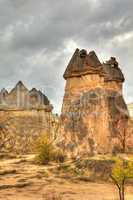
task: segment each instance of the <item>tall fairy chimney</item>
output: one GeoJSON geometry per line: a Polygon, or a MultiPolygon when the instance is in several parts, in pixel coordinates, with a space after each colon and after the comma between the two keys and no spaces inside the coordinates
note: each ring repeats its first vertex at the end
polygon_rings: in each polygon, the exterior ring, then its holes
{"type": "Polygon", "coordinates": [[[115,58],[111,56],[110,60],[102,64],[94,51],[87,53],[87,51],[83,49],[83,50],[76,49],[68,65],[64,74],[64,77],[66,81],[65,91],[62,108],[61,119],[61,127],[60,132],[61,136],[60,145],[64,150],[68,157],[79,157],[85,155],[90,155],[98,153],[102,154],[111,153],[116,151],[120,152],[124,149],[120,135],[124,136],[125,130],[127,126],[128,116],[127,106],[124,101],[122,94],[122,85],[124,81],[124,77],[115,58]]]}

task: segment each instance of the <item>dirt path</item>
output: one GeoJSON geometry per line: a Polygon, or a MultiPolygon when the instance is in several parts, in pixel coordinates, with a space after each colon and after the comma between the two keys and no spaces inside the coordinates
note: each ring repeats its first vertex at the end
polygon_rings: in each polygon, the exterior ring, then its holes
{"type": "MultiPolygon", "coordinates": [[[[52,171],[53,166],[45,167],[47,166],[39,166],[32,163],[33,156],[26,157],[15,159],[8,159],[0,161],[0,200],[117,200],[117,192],[113,185],[104,183],[94,183],[82,181],[71,179],[67,177],[62,177],[58,174],[53,174],[52,171]]],[[[133,200],[133,187],[127,187],[127,196],[126,200],[133,200]]]]}

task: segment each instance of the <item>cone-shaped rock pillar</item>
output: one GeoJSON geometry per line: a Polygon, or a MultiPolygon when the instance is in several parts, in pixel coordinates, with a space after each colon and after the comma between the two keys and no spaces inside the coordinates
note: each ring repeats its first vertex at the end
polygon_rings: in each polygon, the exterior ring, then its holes
{"type": "Polygon", "coordinates": [[[127,107],[124,101],[122,94],[122,85],[124,81],[124,77],[115,58],[111,56],[111,59],[105,63],[101,64],[94,50],[89,53],[85,50],[76,49],[76,50],[69,63],[64,74],[64,77],[66,80],[65,92],[63,101],[61,117],[61,127],[60,132],[61,136],[60,145],[64,150],[68,157],[77,157],[85,155],[100,153],[105,154],[123,150],[123,145],[120,136],[124,137],[124,131],[127,125],[128,118],[128,114],[127,107]]]}

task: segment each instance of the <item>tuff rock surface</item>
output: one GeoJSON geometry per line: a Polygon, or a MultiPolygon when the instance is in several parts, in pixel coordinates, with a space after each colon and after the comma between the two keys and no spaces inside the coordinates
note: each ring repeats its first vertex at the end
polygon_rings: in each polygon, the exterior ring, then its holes
{"type": "Polygon", "coordinates": [[[15,87],[9,92],[4,89],[0,92],[0,151],[14,152],[23,154],[32,152],[34,151],[33,147],[37,139],[43,134],[49,134],[53,138],[57,123],[58,123],[58,118],[51,113],[53,108],[48,99],[42,92],[34,88],[32,90],[28,90],[24,84],[20,80],[15,87]]]}
{"type": "Polygon", "coordinates": [[[62,108],[61,119],[61,125],[60,132],[61,136],[59,145],[63,148],[68,157],[82,157],[82,155],[87,155],[100,153],[101,154],[124,151],[126,147],[126,133],[128,122],[129,117],[127,107],[123,98],[122,91],[122,85],[124,81],[124,77],[118,63],[114,57],[111,57],[109,61],[102,63],[99,60],[94,50],[89,53],[85,50],[76,49],[76,50],[69,63],[64,74],[64,78],[66,79],[66,84],[65,91],[62,108]]]}

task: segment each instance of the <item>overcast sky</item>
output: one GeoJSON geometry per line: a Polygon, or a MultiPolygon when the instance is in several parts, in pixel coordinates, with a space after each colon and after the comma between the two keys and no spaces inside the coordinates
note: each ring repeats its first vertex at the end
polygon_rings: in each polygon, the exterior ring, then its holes
{"type": "Polygon", "coordinates": [[[55,108],[56,112],[60,110],[63,95],[64,83],[65,83],[62,76],[68,62],[76,48],[86,48],[88,51],[95,50],[100,58],[101,62],[108,60],[110,56],[116,56],[125,75],[126,81],[124,87],[124,94],[127,102],[133,102],[133,0],[0,0],[0,88],[5,87],[9,89],[15,85],[17,81],[22,80],[29,88],[36,87],[45,91],[55,108]]]}

